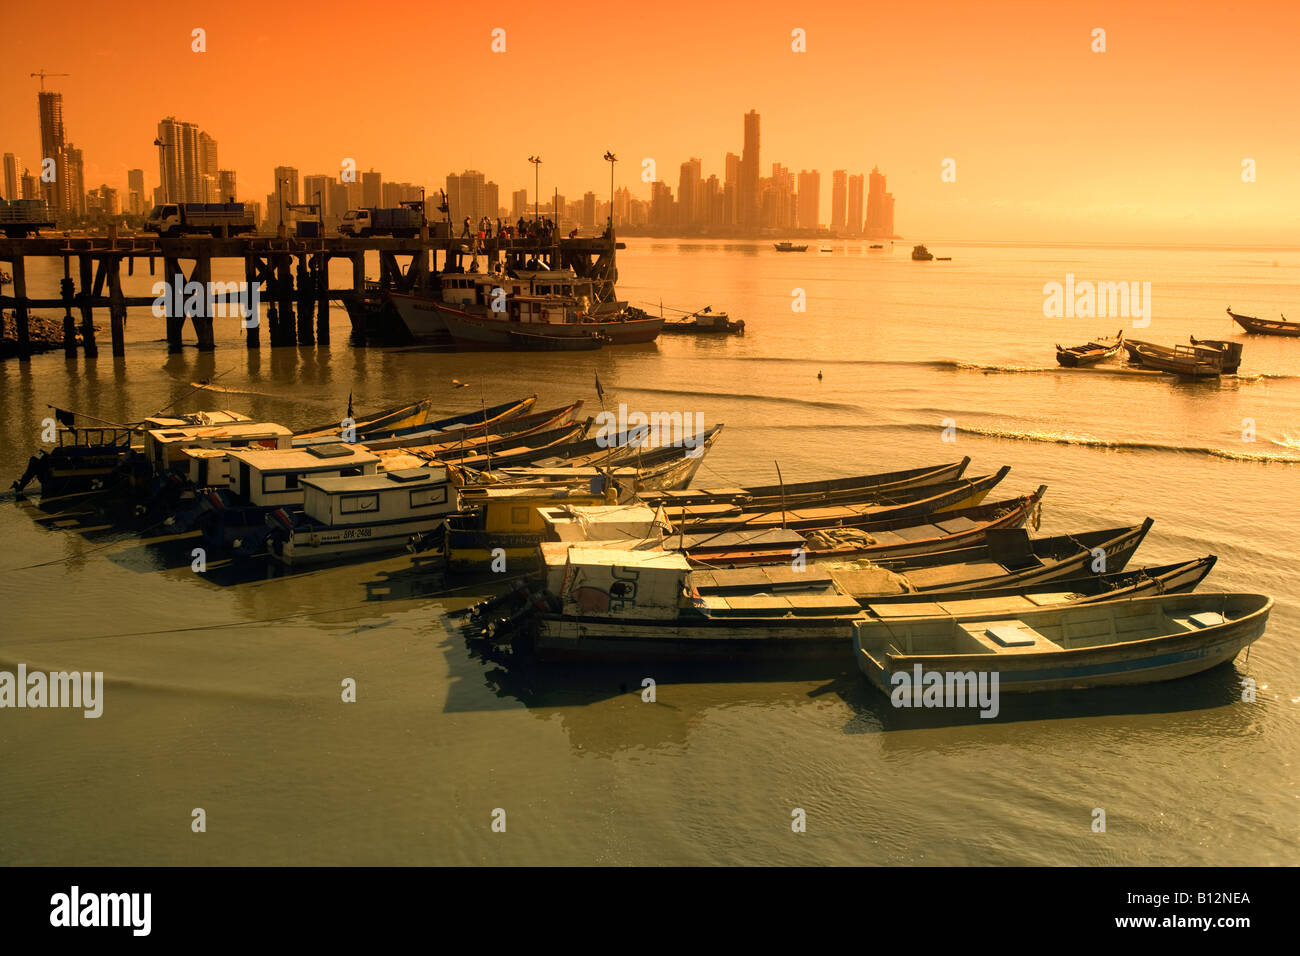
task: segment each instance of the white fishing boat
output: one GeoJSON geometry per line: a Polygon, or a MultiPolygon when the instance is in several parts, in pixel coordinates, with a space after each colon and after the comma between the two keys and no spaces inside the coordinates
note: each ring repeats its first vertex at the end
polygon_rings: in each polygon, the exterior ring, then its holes
{"type": "Polygon", "coordinates": [[[1203,593],[1147,597],[1029,610],[1008,615],[978,612],[917,616],[896,613],[894,609],[870,608],[870,618],[854,622],[855,655],[862,673],[887,695],[919,674],[997,676],[999,692],[1027,692],[1155,682],[1187,676],[1232,661],[1240,651],[1262,635],[1274,600],[1264,595],[1240,593],[1203,593]]]}
{"type": "Polygon", "coordinates": [[[439,465],[347,477],[303,477],[303,511],[287,527],[282,523],[272,531],[270,551],[287,565],[349,560],[374,554],[403,551],[414,536],[430,536],[446,526],[446,516],[459,508],[458,495],[445,466],[439,465]]]}

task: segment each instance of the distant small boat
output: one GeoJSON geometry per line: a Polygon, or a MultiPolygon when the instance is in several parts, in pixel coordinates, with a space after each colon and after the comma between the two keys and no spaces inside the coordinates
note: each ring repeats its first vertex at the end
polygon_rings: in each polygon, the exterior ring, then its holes
{"type": "Polygon", "coordinates": [[[884,249],[883,245],[879,244],[873,244],[869,246],[869,249],[884,249]]]}
{"type": "Polygon", "coordinates": [[[1285,320],[1284,314],[1281,321],[1275,320],[1267,320],[1235,313],[1229,307],[1227,311],[1232,320],[1242,327],[1247,333],[1293,337],[1300,337],[1300,323],[1285,320]]]}
{"type": "Polygon", "coordinates": [[[928,250],[925,245],[918,245],[913,248],[911,258],[915,261],[931,261],[934,257],[928,250]]]}
{"type": "Polygon", "coordinates": [[[1056,345],[1058,363],[1065,367],[1080,367],[1092,365],[1117,354],[1124,343],[1123,333],[1121,329],[1115,338],[1104,337],[1092,340],[1084,345],[1066,348],[1056,345]]]}
{"type": "Polygon", "coordinates": [[[744,335],[746,323],[742,320],[730,320],[728,314],[714,312],[707,305],[705,308],[682,318],[666,320],[662,331],[666,334],[731,334],[744,335]]]}
{"type": "Polygon", "coordinates": [[[827,246],[823,246],[819,249],[821,253],[832,253],[833,251],[832,247],[827,246]]]}
{"type": "Polygon", "coordinates": [[[952,257],[935,257],[935,261],[952,261],[952,257]]]}
{"type": "MultiPolygon", "coordinates": [[[[972,693],[977,675],[998,676],[997,692],[1029,692],[1157,682],[1188,676],[1228,662],[1263,634],[1274,600],[1264,595],[1243,593],[1204,593],[1136,598],[1030,611],[1011,616],[983,613],[869,620],[854,625],[855,656],[864,675],[886,694],[896,694],[904,676],[939,674],[941,697],[945,680],[970,678],[972,693]]],[[[921,702],[922,687],[916,687],[914,701],[921,702]]]]}
{"type": "Polygon", "coordinates": [[[803,252],[808,250],[808,244],[796,245],[789,241],[783,241],[773,244],[777,252],[803,252]]]}

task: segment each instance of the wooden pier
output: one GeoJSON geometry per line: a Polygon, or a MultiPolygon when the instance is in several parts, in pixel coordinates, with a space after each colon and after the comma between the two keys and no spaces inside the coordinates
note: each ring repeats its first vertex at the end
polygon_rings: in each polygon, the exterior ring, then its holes
{"type": "MultiPolygon", "coordinates": [[[[365,254],[378,252],[380,289],[403,292],[431,289],[430,280],[444,270],[467,271],[466,262],[478,258],[481,272],[493,268],[520,269],[533,257],[553,269],[567,268],[594,281],[601,299],[612,297],[617,274],[615,257],[624,245],[609,237],[558,238],[554,240],[485,238],[475,251],[475,240],[425,235],[414,238],[325,236],[313,237],[250,235],[236,237],[119,235],[112,229],[105,235],[0,239],[0,261],[11,264],[12,294],[0,296],[0,309],[13,310],[20,358],[31,354],[29,319],[34,309],[62,309],[64,354],[76,356],[78,323],[85,356],[98,355],[94,318],[96,308],[109,310],[112,355],[125,355],[125,322],[128,307],[154,307],[157,296],[126,296],[122,289],[122,264],[134,276],[138,260],[146,260],[150,275],[169,283],[212,282],[212,260],[242,259],[244,283],[259,289],[271,346],[329,344],[328,302],[332,300],[348,303],[359,301],[366,288],[365,254]],[[62,258],[63,276],[56,295],[40,296],[27,287],[27,258],[62,258]],[[352,265],[350,288],[329,289],[328,266],[333,259],[348,259],[352,265]]],[[[213,316],[172,309],[165,319],[169,352],[181,351],[186,318],[191,322],[199,350],[215,349],[213,316]]],[[[260,348],[262,322],[246,330],[247,348],[260,348]]],[[[230,307],[238,296],[222,293],[215,300],[230,307]]]]}

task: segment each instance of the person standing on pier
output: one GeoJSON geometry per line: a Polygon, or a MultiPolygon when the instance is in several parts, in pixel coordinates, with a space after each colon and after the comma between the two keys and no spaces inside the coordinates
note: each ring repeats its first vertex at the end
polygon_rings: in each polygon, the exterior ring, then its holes
{"type": "Polygon", "coordinates": [[[470,220],[468,216],[466,216],[463,221],[463,230],[461,238],[470,238],[471,235],[470,230],[470,220]]]}

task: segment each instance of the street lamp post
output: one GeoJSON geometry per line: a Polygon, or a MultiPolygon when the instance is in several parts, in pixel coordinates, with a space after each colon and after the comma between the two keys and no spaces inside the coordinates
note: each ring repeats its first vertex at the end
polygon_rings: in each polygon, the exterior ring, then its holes
{"type": "Polygon", "coordinates": [[[609,217],[609,225],[611,238],[613,234],[614,190],[614,179],[615,165],[617,158],[613,152],[607,150],[603,158],[609,162],[611,171],[611,181],[609,217]]]}
{"type": "Polygon", "coordinates": [[[529,162],[533,164],[535,168],[535,220],[540,221],[539,205],[540,201],[539,180],[540,165],[543,161],[537,156],[529,156],[529,162]]]}
{"type": "Polygon", "coordinates": [[[170,192],[168,186],[168,180],[166,164],[166,150],[171,145],[156,137],[153,144],[159,148],[160,154],[160,169],[164,174],[162,178],[163,200],[164,204],[170,202],[170,192]]]}

